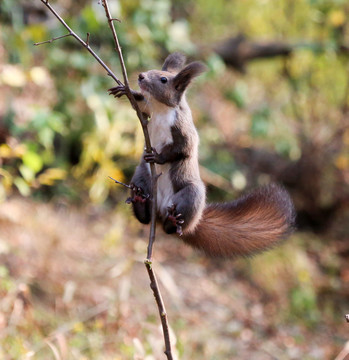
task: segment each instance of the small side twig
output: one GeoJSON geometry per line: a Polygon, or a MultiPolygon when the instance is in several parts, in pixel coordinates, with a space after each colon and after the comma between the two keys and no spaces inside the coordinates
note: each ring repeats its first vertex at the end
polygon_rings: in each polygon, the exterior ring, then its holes
{"type": "Polygon", "coordinates": [[[107,176],[116,183],[121,185],[127,188],[131,189],[132,187],[132,186],[121,182],[115,179],[110,176],[107,176]]]}
{"type": "Polygon", "coordinates": [[[68,34],[67,34],[57,37],[42,42],[34,43],[35,46],[37,46],[48,43],[51,43],[57,40],[67,37],[72,36],[72,34],[70,33],[68,34]]]}

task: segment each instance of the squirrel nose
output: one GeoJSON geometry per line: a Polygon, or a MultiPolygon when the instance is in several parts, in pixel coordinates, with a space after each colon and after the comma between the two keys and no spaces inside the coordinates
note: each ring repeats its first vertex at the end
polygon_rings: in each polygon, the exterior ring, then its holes
{"type": "Polygon", "coordinates": [[[138,80],[141,81],[145,78],[144,74],[142,73],[140,73],[138,77],[138,80]]]}

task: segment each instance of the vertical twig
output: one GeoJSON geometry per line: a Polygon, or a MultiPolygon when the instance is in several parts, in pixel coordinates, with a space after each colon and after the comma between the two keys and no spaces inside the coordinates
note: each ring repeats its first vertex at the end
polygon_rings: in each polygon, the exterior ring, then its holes
{"type": "Polygon", "coordinates": [[[162,326],[165,345],[165,354],[168,360],[173,360],[171,348],[168,320],[166,311],[164,303],[160,291],[155,273],[152,268],[152,262],[148,260],[144,261],[150,280],[150,286],[153,292],[158,308],[162,326]]]}
{"type": "MultiPolygon", "coordinates": [[[[152,267],[152,250],[155,239],[156,231],[157,188],[157,180],[159,175],[157,175],[155,165],[151,163],[150,165],[152,181],[152,197],[151,220],[149,239],[147,253],[147,258],[145,264],[150,280],[150,286],[152,290],[158,307],[163,330],[165,346],[165,354],[169,360],[173,359],[172,355],[167,316],[164,304],[155,274],[152,267]]],[[[141,124],[145,140],[146,152],[151,153],[152,149],[147,125],[148,121],[145,115],[141,112],[137,103],[131,91],[129,84],[125,65],[117,35],[113,22],[119,20],[111,17],[107,0],[102,0],[109,26],[111,29],[119,58],[122,70],[125,85],[126,94],[131,104],[136,111],[141,124]]],[[[49,43],[70,36],[74,37],[80,44],[88,50],[91,54],[117,83],[122,86],[122,82],[117,78],[109,68],[91,48],[89,44],[90,34],[87,34],[86,42],[78,36],[66,23],[63,19],[52,7],[47,0],[40,0],[51,12],[68,31],[68,34],[61,36],[42,42],[34,44],[35,46],[49,43]]]]}
{"type": "MultiPolygon", "coordinates": [[[[157,195],[157,181],[159,176],[156,172],[155,164],[151,163],[150,164],[152,183],[152,197],[151,220],[148,246],[147,251],[147,258],[144,262],[150,279],[150,286],[153,292],[158,308],[162,326],[165,345],[165,354],[169,360],[173,359],[172,355],[168,321],[164,303],[161,294],[155,274],[152,267],[152,252],[153,244],[155,240],[156,230],[157,195]]],[[[118,54],[122,70],[125,85],[126,95],[134,108],[140,121],[142,127],[145,140],[146,152],[151,153],[152,149],[147,124],[147,120],[144,114],[140,110],[138,105],[130,89],[127,73],[118,38],[114,25],[112,16],[111,16],[107,0],[102,0],[102,4],[104,8],[110,29],[111,29],[116,47],[115,48],[118,54]]]]}
{"type": "MultiPolygon", "coordinates": [[[[141,111],[132,93],[130,88],[126,69],[120,45],[116,31],[114,25],[114,20],[119,21],[118,19],[112,18],[107,0],[102,0],[102,4],[105,10],[105,11],[109,26],[112,32],[115,44],[115,49],[118,55],[120,62],[122,70],[125,86],[126,94],[128,98],[136,112],[141,124],[145,141],[145,148],[146,152],[151,153],[152,149],[147,125],[148,121],[145,115],[141,111]]],[[[156,187],[158,177],[156,171],[155,164],[150,163],[151,176],[152,180],[152,200],[151,217],[150,230],[147,254],[147,260],[151,261],[152,255],[152,250],[153,244],[155,240],[156,230],[156,220],[157,198],[157,185],[156,187]]]]}

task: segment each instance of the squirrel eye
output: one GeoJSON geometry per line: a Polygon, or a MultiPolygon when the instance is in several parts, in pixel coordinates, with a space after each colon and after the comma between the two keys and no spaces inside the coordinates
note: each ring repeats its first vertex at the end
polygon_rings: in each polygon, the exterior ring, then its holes
{"type": "Polygon", "coordinates": [[[161,77],[160,80],[162,83],[165,83],[169,80],[165,77],[161,77]]]}

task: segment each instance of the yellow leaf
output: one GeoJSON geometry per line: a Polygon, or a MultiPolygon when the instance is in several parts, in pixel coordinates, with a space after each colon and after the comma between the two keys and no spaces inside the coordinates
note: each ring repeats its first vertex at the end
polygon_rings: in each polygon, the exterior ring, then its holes
{"type": "Polygon", "coordinates": [[[345,13],[341,10],[337,9],[338,10],[334,10],[330,11],[329,16],[328,14],[330,24],[336,27],[342,26],[345,22],[346,21],[346,17],[345,13]]]}
{"type": "Polygon", "coordinates": [[[30,77],[33,82],[37,85],[41,86],[47,83],[49,79],[49,75],[45,68],[37,66],[35,67],[33,67],[29,72],[30,77]]]}
{"type": "Polygon", "coordinates": [[[9,190],[12,185],[13,181],[13,177],[12,176],[9,172],[4,169],[0,168],[0,181],[6,190],[9,190]]]}
{"type": "Polygon", "coordinates": [[[40,184],[50,186],[52,186],[56,180],[62,180],[66,178],[67,173],[65,170],[57,168],[50,168],[38,176],[38,180],[40,184]]]}
{"type": "Polygon", "coordinates": [[[0,158],[10,158],[12,154],[12,149],[6,144],[1,144],[0,147],[0,158]]]}
{"type": "Polygon", "coordinates": [[[341,170],[345,170],[349,168],[349,157],[343,154],[341,154],[336,158],[335,163],[336,167],[341,170]]]}
{"type": "Polygon", "coordinates": [[[124,176],[123,172],[119,169],[117,168],[113,168],[108,175],[109,176],[119,181],[123,182],[124,180],[124,176]]]}
{"type": "Polygon", "coordinates": [[[3,66],[2,70],[0,73],[0,81],[6,85],[8,85],[12,87],[23,87],[26,83],[26,78],[25,74],[22,69],[18,66],[8,64],[3,66]]]}
{"type": "Polygon", "coordinates": [[[85,327],[83,323],[81,322],[76,322],[73,327],[74,332],[78,333],[82,333],[84,331],[85,327]]]}

